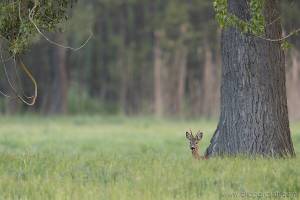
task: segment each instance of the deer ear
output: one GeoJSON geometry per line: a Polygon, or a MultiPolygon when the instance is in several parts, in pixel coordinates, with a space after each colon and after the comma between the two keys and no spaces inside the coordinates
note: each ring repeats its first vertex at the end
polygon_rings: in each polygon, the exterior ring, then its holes
{"type": "Polygon", "coordinates": [[[192,140],[192,136],[191,133],[187,132],[186,133],[186,138],[190,140],[191,138],[192,140]]]}
{"type": "Polygon", "coordinates": [[[203,136],[203,133],[199,131],[196,135],[196,139],[199,140],[201,140],[203,136]]]}

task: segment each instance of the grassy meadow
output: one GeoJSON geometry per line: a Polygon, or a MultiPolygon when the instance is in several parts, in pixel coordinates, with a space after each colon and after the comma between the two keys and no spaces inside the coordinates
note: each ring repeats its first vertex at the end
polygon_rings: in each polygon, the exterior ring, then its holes
{"type": "MultiPolygon", "coordinates": [[[[216,121],[194,120],[162,120],[144,117],[127,118],[123,117],[47,117],[25,116],[16,118],[0,117],[0,199],[38,199],[67,199],[74,200],[78,199],[129,200],[172,200],[249,199],[300,199],[300,161],[299,157],[287,160],[232,158],[197,161],[193,160],[185,137],[185,130],[191,129],[195,131],[201,129],[205,134],[200,147],[202,155],[216,126],[216,121]]],[[[291,123],[293,139],[297,154],[300,154],[300,123],[291,123]]]]}

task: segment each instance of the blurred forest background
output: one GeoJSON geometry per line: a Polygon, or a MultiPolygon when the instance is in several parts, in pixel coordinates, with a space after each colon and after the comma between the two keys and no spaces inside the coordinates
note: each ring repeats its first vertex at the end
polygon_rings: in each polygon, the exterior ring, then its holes
{"type": "MultiPolygon", "coordinates": [[[[46,34],[54,41],[67,46],[78,47],[93,33],[93,37],[84,48],[76,52],[55,46],[51,44],[42,38],[36,41],[22,58],[37,79],[39,96],[36,105],[32,107],[25,106],[21,102],[1,97],[0,109],[3,114],[33,113],[50,114],[113,114],[136,115],[153,115],[161,117],[175,116],[182,117],[204,117],[211,118],[218,117],[221,63],[220,50],[220,29],[215,21],[212,1],[208,0],[83,0],[79,0],[75,7],[70,11],[71,19],[61,25],[62,33],[46,34]]],[[[300,36],[295,36],[289,39],[292,47],[288,49],[286,54],[287,62],[287,82],[288,102],[290,118],[294,120],[300,119],[300,36]]],[[[300,1],[282,1],[282,20],[286,34],[300,26],[300,1]]],[[[33,89],[30,80],[19,71],[17,74],[12,60],[7,65],[10,79],[20,92],[29,96],[33,89]]],[[[1,67],[0,90],[10,93],[10,88],[1,67]]]]}

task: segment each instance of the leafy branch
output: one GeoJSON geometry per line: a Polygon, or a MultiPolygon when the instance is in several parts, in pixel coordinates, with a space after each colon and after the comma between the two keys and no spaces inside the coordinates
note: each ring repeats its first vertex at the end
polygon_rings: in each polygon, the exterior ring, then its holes
{"type": "Polygon", "coordinates": [[[35,35],[39,33],[36,27],[38,27],[44,31],[53,31],[59,23],[67,19],[68,17],[67,13],[68,9],[76,0],[13,0],[7,0],[0,3],[0,32],[1,38],[5,39],[8,44],[8,49],[11,54],[15,55],[20,53],[24,51],[28,47],[35,35]]]}
{"type": "MultiPolygon", "coordinates": [[[[251,18],[249,21],[240,19],[236,15],[229,13],[228,8],[228,0],[215,0],[213,4],[216,14],[216,19],[219,24],[222,28],[233,27],[237,28],[239,30],[243,33],[247,33],[264,40],[272,42],[283,42],[283,46],[287,46],[287,39],[291,37],[300,32],[300,28],[295,30],[284,36],[280,38],[273,39],[264,37],[265,31],[265,19],[263,13],[264,6],[265,0],[250,0],[250,12],[251,18]]],[[[269,24],[266,25],[272,24],[281,19],[278,17],[269,24]]]]}

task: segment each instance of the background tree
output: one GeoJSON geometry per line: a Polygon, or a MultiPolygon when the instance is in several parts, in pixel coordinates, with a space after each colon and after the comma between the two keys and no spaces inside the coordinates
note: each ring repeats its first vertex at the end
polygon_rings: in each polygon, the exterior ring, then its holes
{"type": "MultiPolygon", "coordinates": [[[[105,0],[87,0],[77,2],[71,10],[65,13],[70,18],[55,25],[54,33],[41,25],[37,25],[48,38],[65,46],[78,47],[90,37],[90,29],[93,33],[93,38],[79,51],[73,51],[59,47],[48,42],[32,26],[33,36],[29,45],[23,50],[22,60],[31,71],[38,83],[38,96],[35,106],[29,108],[18,101],[14,101],[10,98],[0,97],[0,109],[3,113],[36,112],[46,114],[64,114],[66,109],[66,114],[100,114],[151,115],[161,110],[159,116],[164,117],[200,117],[217,118],[219,111],[221,73],[220,30],[214,18],[215,14],[211,0],[198,0],[180,1],[168,0],[162,1],[140,0],[109,1],[105,0]],[[65,66],[66,76],[61,76],[58,66],[57,51],[65,51],[65,66]],[[66,81],[61,82],[63,90],[55,89],[56,81],[62,77],[67,77],[66,81]],[[158,96],[159,84],[161,89],[160,101],[156,101],[158,96]],[[181,27],[185,27],[186,34],[180,34],[181,27]],[[156,102],[162,102],[159,107],[156,102]],[[67,98],[59,98],[61,95],[67,98]]],[[[299,91],[297,81],[300,77],[294,72],[300,67],[294,54],[299,48],[299,36],[288,39],[294,46],[287,51],[287,86],[289,111],[290,119],[299,119],[300,108],[298,98],[299,91]]],[[[281,1],[284,31],[288,33],[298,27],[299,21],[299,3],[295,1],[281,1]]],[[[32,83],[21,69],[17,66],[18,73],[21,81],[13,80],[13,85],[20,85],[28,97],[33,92],[32,83]]],[[[0,89],[4,92],[13,94],[7,82],[3,68],[0,68],[0,89]]],[[[13,58],[11,63],[6,63],[10,78],[17,77],[14,69],[13,58]]],[[[2,39],[2,47],[6,47],[7,41],[2,39]]],[[[0,19],[8,16],[1,12],[0,19]]],[[[28,16],[24,14],[25,22],[28,16]]],[[[18,16],[13,19],[18,20],[18,16]]]]}

